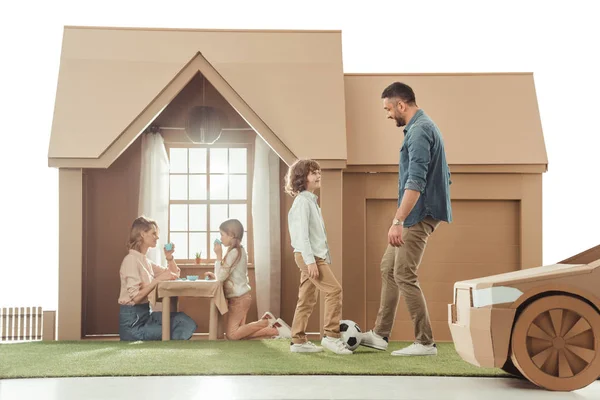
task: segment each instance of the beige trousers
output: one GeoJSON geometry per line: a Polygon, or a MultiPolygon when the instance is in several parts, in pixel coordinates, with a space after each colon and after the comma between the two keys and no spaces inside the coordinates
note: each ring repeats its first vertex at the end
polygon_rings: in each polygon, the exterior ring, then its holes
{"type": "Polygon", "coordinates": [[[252,301],[251,293],[247,293],[241,296],[228,299],[228,319],[226,329],[226,335],[228,340],[255,339],[267,339],[278,335],[277,329],[273,327],[269,328],[268,325],[269,321],[265,319],[247,324],[245,323],[247,314],[250,308],[252,301]]]}
{"type": "Polygon", "coordinates": [[[294,316],[292,327],[292,342],[296,344],[300,344],[307,341],[306,332],[305,333],[309,318],[318,299],[318,290],[325,295],[324,316],[324,334],[329,337],[334,338],[340,338],[340,324],[342,309],[342,288],[331,270],[330,266],[321,258],[315,257],[317,266],[319,271],[319,276],[315,279],[309,277],[308,272],[308,268],[303,259],[300,253],[294,253],[295,261],[301,272],[298,300],[294,316]]]}
{"type": "Polygon", "coordinates": [[[380,306],[374,330],[378,335],[389,337],[392,330],[400,295],[403,295],[414,327],[415,341],[427,346],[434,342],[431,324],[424,296],[419,284],[417,272],[421,262],[429,237],[441,222],[430,217],[426,217],[423,221],[410,227],[403,229],[403,236],[404,244],[399,247],[388,246],[382,258],[380,266],[382,277],[382,284],[380,306]]]}

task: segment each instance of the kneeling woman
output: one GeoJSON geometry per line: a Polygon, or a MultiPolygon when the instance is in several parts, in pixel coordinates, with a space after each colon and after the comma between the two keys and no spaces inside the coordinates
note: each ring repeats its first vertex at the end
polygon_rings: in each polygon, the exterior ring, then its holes
{"type": "MultiPolygon", "coordinates": [[[[174,248],[165,252],[168,263],[168,268],[162,267],[151,262],[146,256],[148,249],[156,246],[158,238],[158,227],[155,221],[142,217],[137,218],[132,225],[128,244],[129,252],[122,262],[120,269],[120,276],[121,286],[119,300],[120,307],[119,324],[119,331],[120,339],[124,341],[149,340],[162,340],[162,312],[151,312],[147,297],[160,281],[175,280],[180,274],[180,270],[173,258],[174,248]]],[[[181,312],[171,313],[171,338],[177,340],[186,340],[190,338],[198,325],[188,316],[181,312]]]]}

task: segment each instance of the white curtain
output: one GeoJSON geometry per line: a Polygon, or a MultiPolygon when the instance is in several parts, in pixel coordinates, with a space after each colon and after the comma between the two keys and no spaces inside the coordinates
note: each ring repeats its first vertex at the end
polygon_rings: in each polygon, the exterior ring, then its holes
{"type": "Polygon", "coordinates": [[[255,143],[253,188],[252,195],[252,206],[255,272],[257,305],[259,318],[268,310],[276,316],[280,315],[281,262],[280,233],[280,206],[279,157],[258,134],[255,143]]]}
{"type": "Polygon", "coordinates": [[[167,240],[168,234],[169,180],[169,162],[163,138],[159,133],[144,133],[142,137],[142,146],[139,203],[138,204],[138,213],[156,221],[160,230],[160,238],[157,244],[156,248],[149,250],[147,254],[148,258],[158,265],[166,265],[166,260],[164,254],[163,247],[167,240]]]}

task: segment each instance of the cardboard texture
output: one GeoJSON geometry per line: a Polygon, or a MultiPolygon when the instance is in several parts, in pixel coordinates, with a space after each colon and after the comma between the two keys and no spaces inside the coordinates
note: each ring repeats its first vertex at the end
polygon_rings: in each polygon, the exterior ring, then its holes
{"type": "Polygon", "coordinates": [[[541,387],[556,391],[571,391],[587,386],[600,376],[600,259],[586,264],[557,264],[459,282],[454,284],[454,302],[448,305],[448,322],[457,351],[464,360],[477,366],[502,368],[510,372],[514,368],[529,380],[541,387]]]}
{"type": "Polygon", "coordinates": [[[198,62],[194,74],[200,70],[206,75],[211,75],[213,85],[226,82],[232,98],[238,97],[241,115],[249,120],[253,117],[258,133],[268,126],[295,156],[332,160],[346,160],[346,134],[344,112],[344,83],[340,31],[222,31],[65,27],[62,48],[55,107],[48,158],[59,166],[62,159],[77,159],[81,161],[99,158],[113,146],[119,147],[114,154],[118,156],[188,82],[191,76],[180,83],[176,78],[189,72],[188,64],[198,62]],[[128,132],[130,126],[145,110],[155,105],[155,109],[140,122],[138,132],[128,132]],[[163,98],[162,94],[172,88],[179,89],[163,98]],[[125,140],[117,140],[124,135],[133,135],[125,140]],[[312,146],[313,141],[319,141],[321,146],[312,146]]]}
{"type": "Polygon", "coordinates": [[[594,261],[600,259],[600,245],[594,247],[577,254],[564,260],[559,263],[561,264],[586,264],[594,261]]]}
{"type": "Polygon", "coordinates": [[[393,81],[400,80],[411,86],[415,92],[418,106],[425,110],[441,128],[444,138],[448,163],[452,165],[531,165],[546,166],[548,162],[539,114],[533,78],[531,74],[504,74],[345,74],[346,106],[346,121],[348,140],[348,164],[359,165],[385,164],[393,165],[398,163],[398,152],[403,136],[397,127],[384,118],[381,104],[374,100],[379,98],[383,89],[393,81]],[[502,124],[493,123],[497,118],[497,111],[507,102],[515,104],[514,111],[502,124]]]}
{"type": "Polygon", "coordinates": [[[202,297],[213,298],[216,306],[221,314],[227,313],[228,309],[228,304],[224,294],[222,284],[217,281],[204,281],[200,280],[195,282],[185,281],[168,281],[159,283],[158,288],[149,295],[150,304],[154,307],[156,303],[161,301],[166,297],[175,297],[179,296],[186,297],[202,297]]]}
{"type": "MultiPolygon", "coordinates": [[[[137,215],[141,134],[150,124],[159,126],[166,146],[189,146],[183,130],[188,109],[197,105],[210,105],[226,113],[231,131],[222,133],[221,142],[252,145],[257,134],[280,156],[282,178],[288,164],[300,157],[316,158],[322,166],[324,187],[319,195],[333,260],[332,269],[344,288],[344,318],[354,320],[365,330],[372,328],[379,304],[381,279],[379,265],[398,196],[398,154],[404,134],[385,116],[380,97],[382,90],[393,81],[403,81],[415,88],[418,104],[437,122],[443,134],[452,176],[451,198],[456,221],[441,226],[431,239],[418,273],[430,312],[436,342],[453,340],[448,321],[448,304],[453,302],[453,283],[483,276],[528,269],[542,264],[542,177],[548,163],[531,73],[469,74],[343,74],[340,31],[236,31],[65,27],[48,163],[60,170],[60,272],[57,338],[77,340],[92,335],[116,335],[118,331],[118,304],[106,302],[118,295],[118,267],[124,255],[123,242],[130,223],[137,215]],[[498,126],[496,111],[509,97],[516,107],[504,124],[498,126]]],[[[291,254],[286,217],[292,200],[281,191],[281,318],[291,322],[296,304],[299,273],[291,254]]],[[[474,317],[473,333],[483,337],[490,323],[501,330],[514,316],[514,310],[494,309],[487,315],[483,307],[474,317]]],[[[180,308],[197,321],[199,333],[208,329],[205,299],[181,299],[180,308]]],[[[405,306],[400,304],[390,340],[413,340],[413,332],[405,306]]],[[[511,346],[504,341],[487,339],[486,350],[493,352],[484,360],[472,350],[460,351],[482,365],[496,364],[496,350],[511,346]]],[[[319,332],[321,313],[316,307],[307,330],[319,332]]],[[[211,266],[181,266],[201,273],[211,266]]],[[[254,269],[249,268],[249,278],[254,292],[254,269]]],[[[257,318],[254,303],[248,317],[257,318]]]]}

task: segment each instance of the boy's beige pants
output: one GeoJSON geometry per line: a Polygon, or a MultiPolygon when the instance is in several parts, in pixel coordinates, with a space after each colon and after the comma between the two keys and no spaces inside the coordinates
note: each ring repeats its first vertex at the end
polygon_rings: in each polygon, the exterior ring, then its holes
{"type": "Polygon", "coordinates": [[[319,272],[319,276],[315,279],[309,277],[308,272],[308,268],[303,259],[300,253],[294,253],[296,263],[301,272],[298,300],[291,329],[292,333],[292,342],[295,344],[301,344],[307,342],[306,331],[305,333],[309,318],[318,299],[318,290],[325,295],[324,316],[324,334],[329,337],[334,338],[340,338],[340,324],[342,309],[342,288],[332,272],[330,266],[321,258],[315,257],[316,262],[319,272]]]}

